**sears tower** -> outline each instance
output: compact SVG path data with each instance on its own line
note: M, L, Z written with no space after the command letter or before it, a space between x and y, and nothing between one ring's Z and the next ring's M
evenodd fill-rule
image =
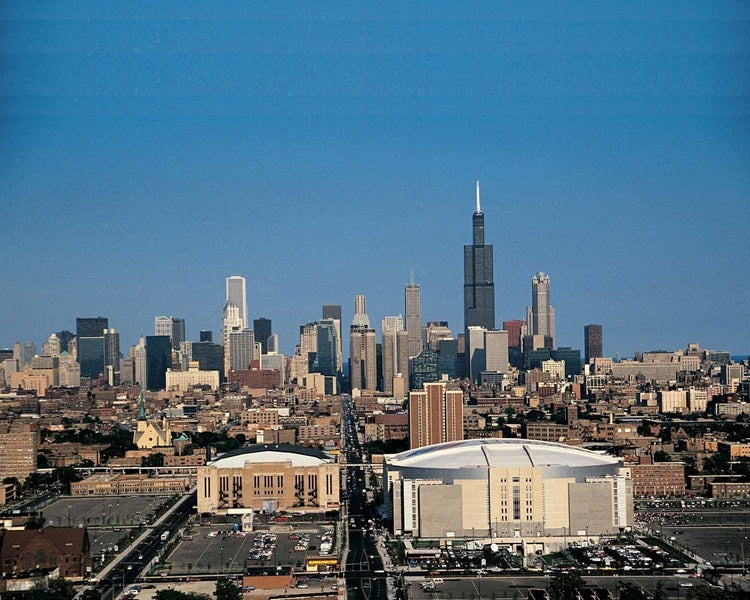
M488 330L495 330L495 316L493 262L493 245L485 245L484 224L484 216L481 210L480 201L479 181L477 181L476 194L476 210L472 216L473 244L464 246L464 326L466 330L471 326L480 326Z

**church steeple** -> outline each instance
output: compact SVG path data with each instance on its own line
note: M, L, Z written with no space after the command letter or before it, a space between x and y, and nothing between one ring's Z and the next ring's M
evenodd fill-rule
M140 396L138 415L138 421L145 421L147 417L146 416L145 394L143 389L141 389Z

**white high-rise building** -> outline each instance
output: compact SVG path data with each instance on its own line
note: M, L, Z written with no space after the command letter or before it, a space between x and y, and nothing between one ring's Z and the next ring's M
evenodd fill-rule
M480 380L480 373L486 369L485 338L486 328L479 326L470 326L467 328L466 351L468 360L469 374L471 381L478 383Z
M485 332L485 370L494 372L507 373L509 369L508 332L504 330L490 330Z
M248 329L246 298L246 283L244 277L232 275L226 279L226 301L223 310L221 343L225 346L225 373L232 369L232 364L240 364L232 361L229 339L231 332L241 332ZM238 360L244 361L247 356L243 355ZM244 371L249 367L249 362L243 368Z
M366 300L364 295L355 295L355 310L352 324L356 326L361 326L370 327L370 321L366 311Z
M247 329L234 330L229 333L228 346L230 358L229 365L229 369L237 371L242 370L248 370L251 362L255 359L255 346L254 331Z
M528 335L537 335L549 337L552 341L552 347L555 348L555 309L550 304L550 277L541 271L533 276L532 281L532 306L527 308L527 323Z
M246 282L245 277L234 275L226 278L226 302L235 306L239 309L238 315L241 320L241 328L249 328L247 313L246 286Z
M135 382L143 387L145 387L147 381L146 376L146 368L147 364L146 357L145 337L141 336L137 345L131 347L130 355L134 362Z
M381 321L382 345L383 391L390 394L393 393L393 377L399 372L399 368L397 336L399 331L404 331L403 317L399 316L387 316Z
M55 357L59 357L61 350L60 338L54 333L49 336L48 341L43 344L42 356L46 356Z

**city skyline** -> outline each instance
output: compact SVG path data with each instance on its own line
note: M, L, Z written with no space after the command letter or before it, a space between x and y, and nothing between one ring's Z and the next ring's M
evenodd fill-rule
M403 288L412 270L420 285L422 321L447 320L455 335L463 325L461 247L470 242L474 181L480 178L488 244L494 245L495 321L524 319L532 274L543 270L552 280L557 344L583 348L583 325L602 323L605 355L697 344L748 354L750 276L744 266L750 190L746 71L748 6L719 4L673 7L639 3L590 11L575 4L546 7L407 7L383 20L376 9L320 10L328 21L299 6L283 17L260 8L219 7L214 10L186 2L181 18L166 18L159 3L143 6L136 21L123 7L67 8L6 3L1 7L7 101L0 107L3 221L15 236L0 267L0 347L33 340L39 349L52 331L74 330L76 316L106 315L125 349L152 330L155 315L185 317L188 340L207 328L219 339L224 279L235 272L247 278L247 319L271 318L285 354L293 350L299 325L317 319L322 303L343 305L342 329L348 331L354 294L366 294L372 323L403 311Z

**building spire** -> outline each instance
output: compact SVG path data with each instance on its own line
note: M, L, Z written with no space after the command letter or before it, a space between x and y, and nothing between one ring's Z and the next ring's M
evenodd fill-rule
M139 403L138 420L141 421L146 421L146 410L144 390L143 387L141 387Z
M476 212L477 214L481 214L480 200L480 189L479 180L477 180L476 183Z

